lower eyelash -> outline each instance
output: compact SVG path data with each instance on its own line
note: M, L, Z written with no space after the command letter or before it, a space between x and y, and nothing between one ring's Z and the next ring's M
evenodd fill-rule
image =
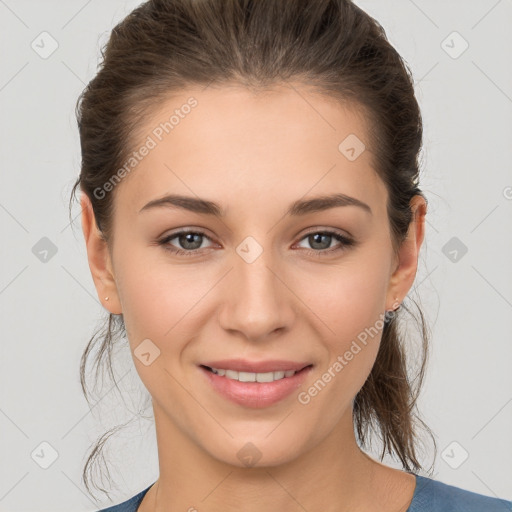
M354 240L333 231L317 231L315 232L307 233L301 240L311 235L318 234L333 236L332 237L342 244L340 247L321 250L303 249L314 256L321 256L327 253L329 254L356 245ZM170 240L178 237L181 235L190 233L200 235L208 239L210 239L206 234L200 231L179 231L181 232L174 233L157 242L158 244L163 246L165 250L177 255L194 256L199 252L199 249L191 250L187 251L182 249L179 249L169 245Z

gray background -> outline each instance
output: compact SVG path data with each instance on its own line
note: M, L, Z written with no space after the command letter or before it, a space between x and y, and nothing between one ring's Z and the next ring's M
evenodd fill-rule
M78 95L95 72L100 50L113 26L140 2L122 0L56 1L0 0L0 36L2 52L0 71L0 221L2 244L0 276L0 317L2 332L0 363L0 511L91 511L100 508L86 495L80 476L87 449L103 431L129 419L148 403L128 352L120 352L117 370L126 403L106 384L97 405L90 409L82 396L78 376L79 358L89 338L105 311L98 301L88 267L80 223L80 207L75 203L73 226L68 225L67 208L70 189L79 171L80 155L74 108ZM383 24L390 40L412 68L425 125L422 185L429 201L427 232L412 298L419 297L432 330L432 356L419 406L423 418L436 434L439 450L434 467L434 478L480 493L512 500L512 320L512 167L512 30L512 1L362 0L356 2ZM119 503L153 482L158 474L154 428L150 420L138 420L108 445L111 471L119 486L112 499ZM434 459L428 443L421 460L428 469ZM41 250L54 245L57 252L42 256ZM55 44L59 45L51 55L41 55ZM397 463L385 457L384 462L397 468Z

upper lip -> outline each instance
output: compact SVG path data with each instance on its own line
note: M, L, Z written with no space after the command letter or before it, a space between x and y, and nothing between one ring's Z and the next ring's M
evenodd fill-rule
M290 370L299 371L306 367L311 365L311 363L305 362L298 362L281 360L250 361L242 359L224 359L226 360L213 361L202 363L202 365L212 368L246 372L259 373Z

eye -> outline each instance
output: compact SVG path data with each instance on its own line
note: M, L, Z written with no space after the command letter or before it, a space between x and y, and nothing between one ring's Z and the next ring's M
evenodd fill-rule
M178 255L192 256L197 254L198 249L202 246L201 239L204 238L210 239L205 233L198 231L187 230L189 231L182 231L169 235L158 242L158 244L163 246L165 250ZM183 250L170 245L170 241L176 239L177 237L179 244L187 250Z
M311 232L300 240L306 240L314 249L307 249L307 252L315 256L321 256L334 253L356 245L356 241L335 231L326 230ZM157 242L157 244L163 246L165 250L177 255L192 256L197 255L201 248L203 239L212 240L204 232L188 230L183 230L167 236ZM173 239L178 239L178 242L183 249L178 248L171 244ZM330 247L333 239L337 241L339 245L334 248Z
M331 254L345 249L351 246L354 246L356 242L353 239L334 231L325 230L327 231L316 231L308 234L301 240L306 240L315 249L320 249L318 250L307 250L307 252L316 256L322 256ZM333 239L339 242L338 247L332 248L329 247Z

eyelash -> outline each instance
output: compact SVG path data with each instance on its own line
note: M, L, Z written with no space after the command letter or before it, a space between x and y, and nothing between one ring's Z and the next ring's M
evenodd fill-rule
M336 253L345 249L356 245L356 241L337 232L327 230L323 231L314 231L306 234L300 241L312 235L319 234L331 236L343 245L340 247L321 250L305 249L309 254L317 257L321 257L328 254ZM163 246L164 249L176 255L192 256L196 256L200 249L188 250L179 249L169 245L170 241L184 234L197 234L211 240L206 234L200 231L184 230L169 235L158 241L157 244Z

